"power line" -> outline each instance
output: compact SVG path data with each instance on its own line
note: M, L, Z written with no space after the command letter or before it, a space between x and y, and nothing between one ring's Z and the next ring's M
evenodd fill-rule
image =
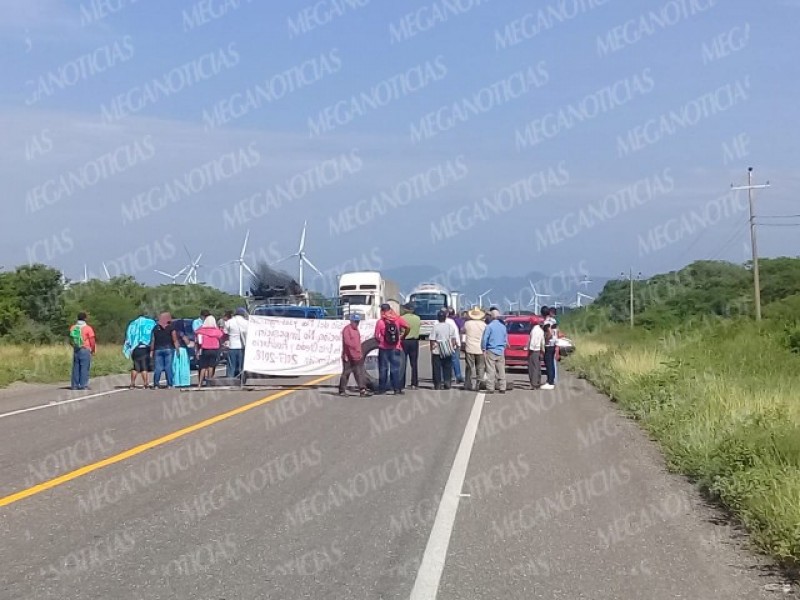
M767 218L800 218L800 214L797 214L793 215L760 215L756 217L760 219Z
M738 224L733 233L723 244L722 247L712 254L710 260L716 260L727 251L732 244L738 241L743 232L746 230L749 225L749 221L745 221Z
M758 223L759 226L764 227L796 227L800 226L800 223L777 223L779 224L770 223L764 224L766 223Z

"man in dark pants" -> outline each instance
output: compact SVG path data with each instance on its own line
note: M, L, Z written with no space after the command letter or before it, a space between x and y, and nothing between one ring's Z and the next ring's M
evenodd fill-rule
M403 366L403 340L409 329L405 320L394 312L389 304L382 304L381 309L381 316L376 325L374 338L378 341L379 356L379 385L378 394L387 393L390 383L395 394L404 394L401 384L401 378Z
M555 386L555 355L556 351L555 340L552 335L550 323L545 323L543 327L545 338L545 344L544 361L546 370L547 382L541 386L541 389L546 390L553 390Z
M361 348L361 339L359 328L360 317L357 313L350 316L350 324L345 327L342 332L342 373L339 383L339 396L345 396L348 382L351 374L355 377L361 397L369 395L366 385L367 377L364 363L365 361Z
M409 331L403 341L403 348L406 359L403 362L403 371L401 377L402 386L405 387L406 383L406 370L409 363L411 368L411 374L410 389L414 390L418 389L419 382L418 375L419 339L420 326L421 320L419 316L414 313L414 305L409 303L404 305L401 309L401 315L409 327Z
M537 322L533 326L529 337L528 346L528 372L531 389L535 390L540 388L541 382L541 371L542 361L545 350L545 335L541 324Z
M70 327L69 333L73 348L73 361L71 383L71 390L88 390L90 369L92 357L96 351L96 340L94 330L87 322L87 316L85 312L80 312L77 316L77 322Z
M453 329L447 321L448 314L446 310L440 310L437 316L438 322L434 324L429 339L431 354L434 390L450 390L452 385L452 352L456 351L458 339L453 336Z

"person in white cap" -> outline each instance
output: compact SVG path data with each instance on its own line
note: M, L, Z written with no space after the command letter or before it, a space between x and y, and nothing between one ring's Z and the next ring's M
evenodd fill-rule
M465 383L465 390L471 390L475 391L479 390L484 378L485 366L485 361L483 353L481 349L481 341L486 327L484 311L477 307L473 307L468 313L468 320L464 323L465 339L465 360L466 364Z

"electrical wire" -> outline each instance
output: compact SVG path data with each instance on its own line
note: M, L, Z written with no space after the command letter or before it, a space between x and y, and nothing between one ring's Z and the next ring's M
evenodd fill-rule
M745 232L749 226L749 220L742 223L734 230L733 234L723 245L719 250L713 254L709 260L717 260L730 248L732 244L738 241L741 234Z

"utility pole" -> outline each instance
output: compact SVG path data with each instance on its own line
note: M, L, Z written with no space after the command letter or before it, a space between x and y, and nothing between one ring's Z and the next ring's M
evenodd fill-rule
M755 310L756 320L761 322L761 301L759 271L754 209L752 191L755 189L764 189L770 187L769 180L765 184L757 185L753 185L752 180L753 167L748 167L748 185L735 187L731 183L731 190L747 190L749 203L749 218L751 242L753 268L754 286Z
M628 280L629 278L630 288L629 294L630 310L630 327L633 328L635 320L634 317L634 281L632 269L631 267L627 276ZM639 272L636 279L637 280L641 279L643 273ZM623 278L627 275L624 272L620 274Z

